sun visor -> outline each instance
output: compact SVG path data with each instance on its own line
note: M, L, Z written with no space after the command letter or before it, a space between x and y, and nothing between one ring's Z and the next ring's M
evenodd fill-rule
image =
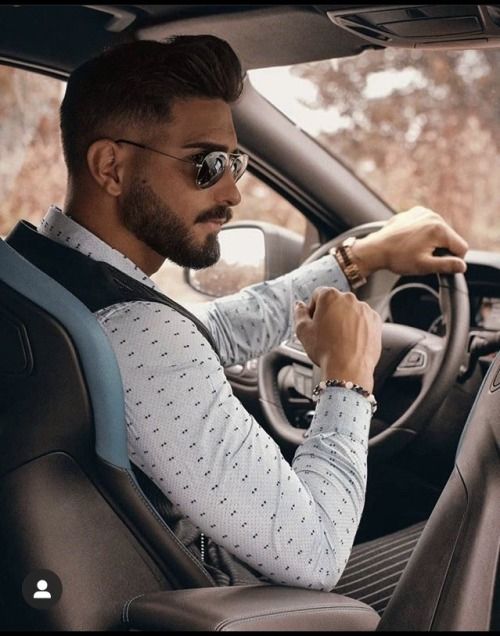
M474 5L430 4L428 5L378 5L369 7L365 6L359 8L326 10L328 17L336 25L363 38L370 43L385 47L424 48L445 48L450 49L500 47L500 5Z

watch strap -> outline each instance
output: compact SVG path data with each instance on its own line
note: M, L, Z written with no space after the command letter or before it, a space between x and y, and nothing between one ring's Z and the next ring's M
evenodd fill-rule
M358 266L355 264L352 251L352 246L356 240L349 236L340 246L331 249L330 252L336 259L339 265L347 279L352 290L356 290L367 282L366 278L361 273Z

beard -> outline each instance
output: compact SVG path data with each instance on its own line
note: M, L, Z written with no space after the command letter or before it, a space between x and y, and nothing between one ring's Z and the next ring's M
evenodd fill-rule
M209 267L218 261L220 257L220 246L218 240L217 233L209 234L203 245L197 245L190 230L181 217L175 214L151 188L136 178L132 182L128 191L124 196L123 200L122 217L125 227L139 239L163 257L168 259L180 266L198 269ZM220 206L200 213L194 223L217 219L224 219L228 221L233 217L230 208Z

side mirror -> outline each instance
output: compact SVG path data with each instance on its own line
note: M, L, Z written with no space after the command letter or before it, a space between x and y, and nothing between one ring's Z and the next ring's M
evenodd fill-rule
M199 270L187 269L187 280L190 286L203 294L215 297L223 296L237 292L245 286L264 281L265 277L265 242L263 232L258 228L230 226L221 230L219 234L220 255L219 261L209 268Z
M299 265L303 238L294 232L265 222L236 222L224 226L218 236L220 247L220 260L212 266L202 270L185 269L185 279L192 288L208 296L219 297L235 293L247 286L267 280L288 272Z

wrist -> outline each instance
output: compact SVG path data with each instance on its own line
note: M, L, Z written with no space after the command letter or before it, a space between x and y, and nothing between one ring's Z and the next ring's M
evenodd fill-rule
M383 259L384 255L383 248L378 244L377 233L373 233L363 238L357 240L351 248L353 261L357 266L361 274L364 278L368 278L371 274L380 269L386 268Z
M368 400L370 404L372 415L377 411L377 402L375 396L369 391L367 391L364 387L355 384L349 381L334 379L322 381L314 388L312 395L312 401L317 402L320 398L321 394L329 387L336 387L343 388L347 390L351 390Z
M360 385L370 393L373 391L374 381L373 374L373 370L364 368L364 364L346 366L342 367L337 364L326 362L320 365L320 378L322 382L331 379L338 379L352 382L357 385Z

